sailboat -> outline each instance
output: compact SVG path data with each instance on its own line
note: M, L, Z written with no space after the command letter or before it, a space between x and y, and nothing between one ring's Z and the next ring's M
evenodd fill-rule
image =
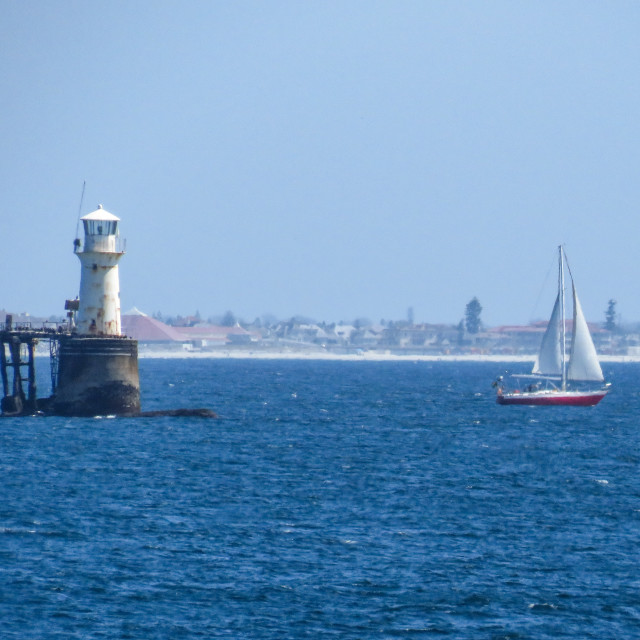
M497 390L497 403L505 405L543 405L592 406L600 402L610 389L610 384L605 382L594 344L578 298L574 281L563 247L559 245L558 292L550 319L537 357L531 374L512 376L528 381L522 389L506 391L502 375L493 383ZM573 303L573 326L570 347L568 353L566 347L565 298L565 266L571 279Z

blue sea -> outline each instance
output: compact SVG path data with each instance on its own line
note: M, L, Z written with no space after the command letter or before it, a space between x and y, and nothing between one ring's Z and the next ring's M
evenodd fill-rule
M207 406L220 414L216 421L198 418L29 418L0 420L0 639L165 639L218 638L280 640L304 638L376 639L457 638L481 639L640 638L640 364L604 365L614 391L594 408L504 407L496 405L491 383L507 366L493 363L212 360L140 360L144 410Z

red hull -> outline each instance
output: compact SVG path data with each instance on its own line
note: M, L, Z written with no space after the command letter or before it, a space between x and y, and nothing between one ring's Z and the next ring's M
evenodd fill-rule
M593 392L561 391L552 391L513 393L498 393L497 400L497 404L510 405L530 405L553 406L593 406L599 403L608 392L608 389Z

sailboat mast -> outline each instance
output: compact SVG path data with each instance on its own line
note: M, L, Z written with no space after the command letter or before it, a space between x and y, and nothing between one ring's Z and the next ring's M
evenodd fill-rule
M559 247L559 288L561 311L560 316L561 328L560 326L561 346L561 386L562 390L566 390L566 335L565 312L565 286L564 279L563 256L562 244Z

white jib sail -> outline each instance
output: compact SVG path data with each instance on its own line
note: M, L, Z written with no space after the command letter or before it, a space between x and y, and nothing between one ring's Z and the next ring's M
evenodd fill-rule
M575 285L572 284L573 288L574 322L570 354L570 360L567 373L568 380L599 381L603 381L604 377L590 333L576 293Z
M558 294L553 309L547 328L543 337L541 347L531 373L543 375L561 376L562 372L562 365L560 325L560 294Z

